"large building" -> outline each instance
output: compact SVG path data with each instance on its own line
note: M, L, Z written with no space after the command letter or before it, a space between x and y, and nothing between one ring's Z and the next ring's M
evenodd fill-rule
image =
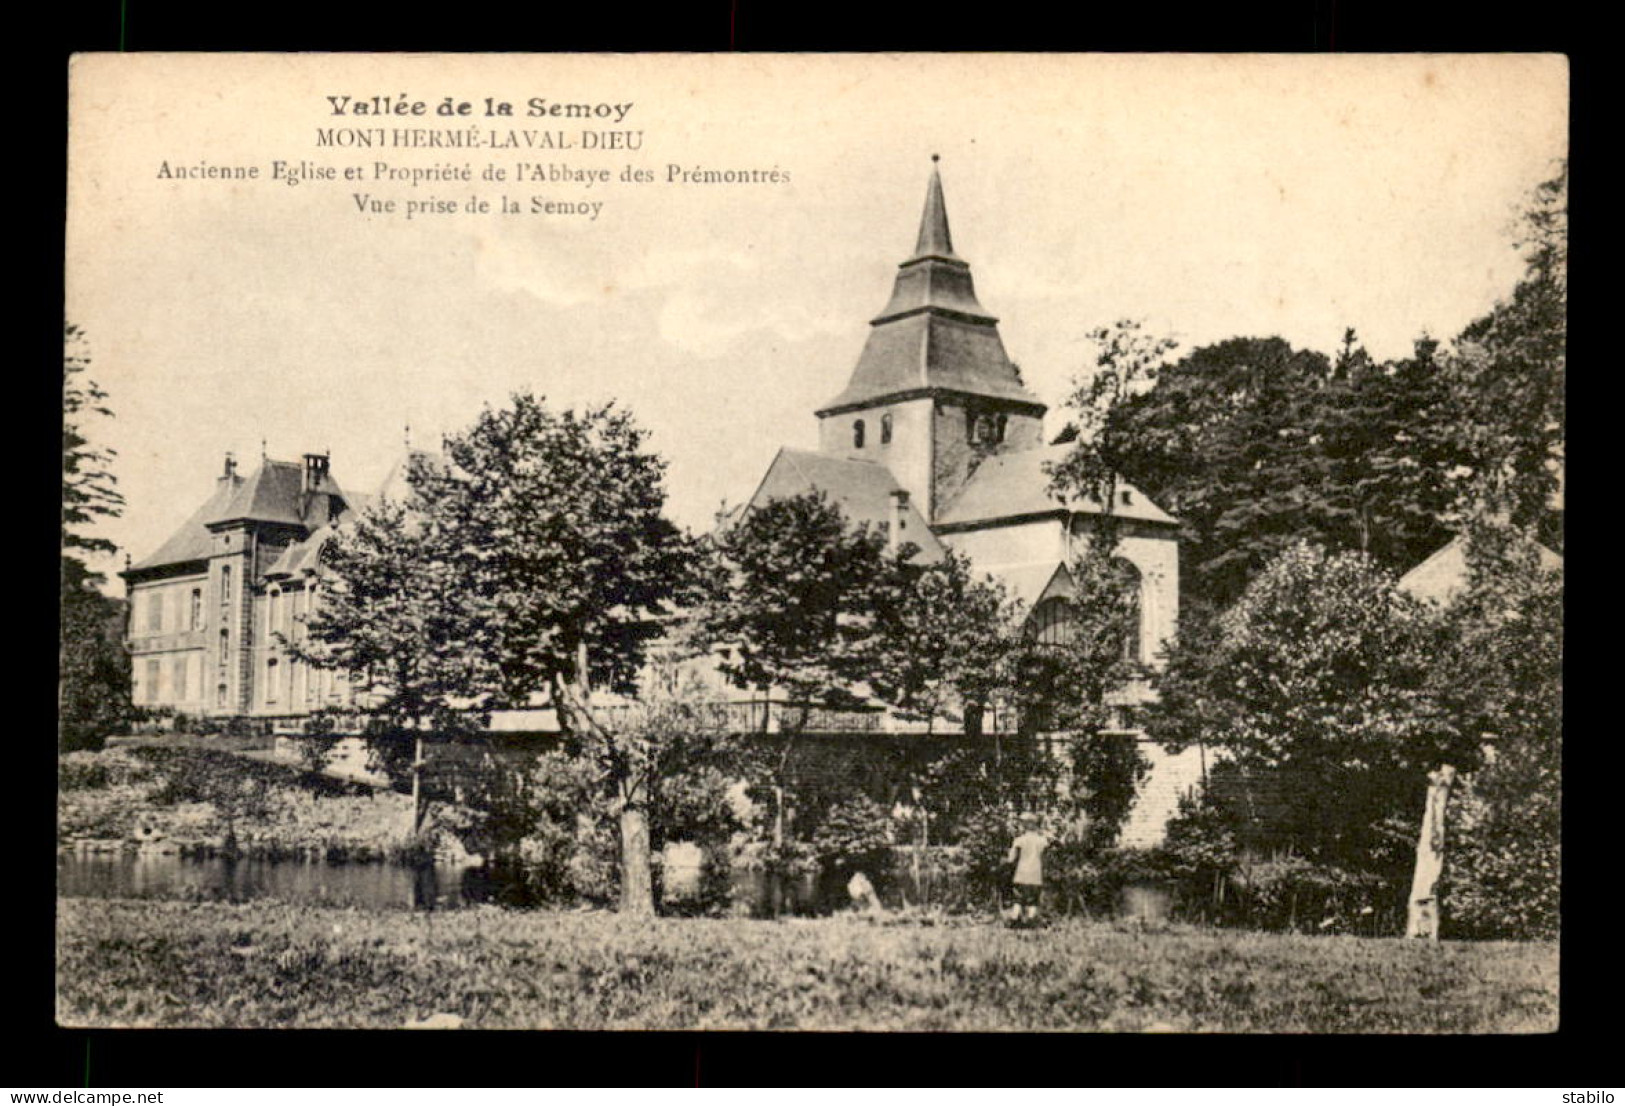
M1032 629L1041 635L1064 634L1065 599L1075 594L1069 565L1075 562L1106 504L1053 495L1046 466L1064 456L1070 446L1045 444L1045 404L1028 391L1003 345L995 319L977 298L969 265L954 252L939 172L933 168L914 251L898 268L890 299L871 323L866 343L844 389L818 409L819 450L781 450L747 505L756 508L772 499L820 489L853 520L882 528L921 547L928 556L945 547L965 555L974 567L996 578L1031 611ZM1178 613L1178 523L1128 484L1119 484L1112 510L1120 523L1118 552L1139 580L1140 632L1132 647L1136 658L1154 665L1163 644L1173 636Z
M259 467L245 477L229 455L208 499L156 552L124 570L130 605L128 635L135 705L203 717L301 718L321 709L350 706L355 688L341 673L304 666L290 657L284 644L301 634L301 618L319 598L319 546L371 497L343 490L332 475L327 454L307 454L297 463L262 458ZM403 483L407 460L402 458L377 494L396 494Z

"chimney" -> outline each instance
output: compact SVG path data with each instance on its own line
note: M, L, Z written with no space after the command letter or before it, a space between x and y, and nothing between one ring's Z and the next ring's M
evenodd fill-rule
M329 455L323 454L308 453L303 455L304 465L302 483L302 492L307 495L315 493L327 479L329 467Z
M909 491L899 488L890 492L890 515L888 531L888 549L895 550L904 542L903 532L906 527L906 516L909 499Z
M236 474L236 461L232 452L227 451L225 455L223 472L221 479L225 481L230 481L234 479Z

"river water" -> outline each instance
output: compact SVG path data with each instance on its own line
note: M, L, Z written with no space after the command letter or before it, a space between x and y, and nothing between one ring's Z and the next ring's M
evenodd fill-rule
M441 866L417 868L385 863L336 864L282 860L191 859L169 854L134 852L91 854L62 851L57 859L57 889L61 897L241 902L260 900L377 910L452 910L485 903L516 906L530 905L521 889L482 868ZM771 890L761 873L739 872L734 879L734 896L758 909L769 909ZM673 867L666 874L674 898L697 891L699 870L686 871ZM809 909L812 905L812 888L810 884L788 890L781 898L784 910Z

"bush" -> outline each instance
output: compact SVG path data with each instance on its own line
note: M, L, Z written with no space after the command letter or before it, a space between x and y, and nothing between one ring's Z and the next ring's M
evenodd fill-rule
M1560 805L1555 781L1547 786L1533 786L1520 795L1504 795L1487 800L1476 781L1466 783L1452 802L1445 871L1441 881L1442 927L1448 936L1487 939L1532 939L1557 937L1560 919Z

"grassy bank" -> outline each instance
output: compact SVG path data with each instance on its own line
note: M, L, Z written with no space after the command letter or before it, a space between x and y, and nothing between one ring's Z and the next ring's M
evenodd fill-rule
M332 778L291 765L248 758L235 751L170 743L66 754L59 761L58 832L62 846L97 851L141 848L187 856L239 855L270 859L295 858L334 861L370 861L405 858L417 848L410 840L411 801L408 795ZM470 818L469 811L434 803L427 819L425 844L454 862L464 856L457 829Z
M60 900L58 1021L71 1026L395 1027L437 1014L456 1016L466 1028L759 1028L840 1030L1116 1030L1322 1032L1532 1032L1556 1028L1557 950L1555 944L1438 944L1377 939L1198 932L1143 933L1084 923L1022 933L970 921L933 927L858 921L630 920L607 914L520 913L483 909L441 914L378 914L281 906Z

